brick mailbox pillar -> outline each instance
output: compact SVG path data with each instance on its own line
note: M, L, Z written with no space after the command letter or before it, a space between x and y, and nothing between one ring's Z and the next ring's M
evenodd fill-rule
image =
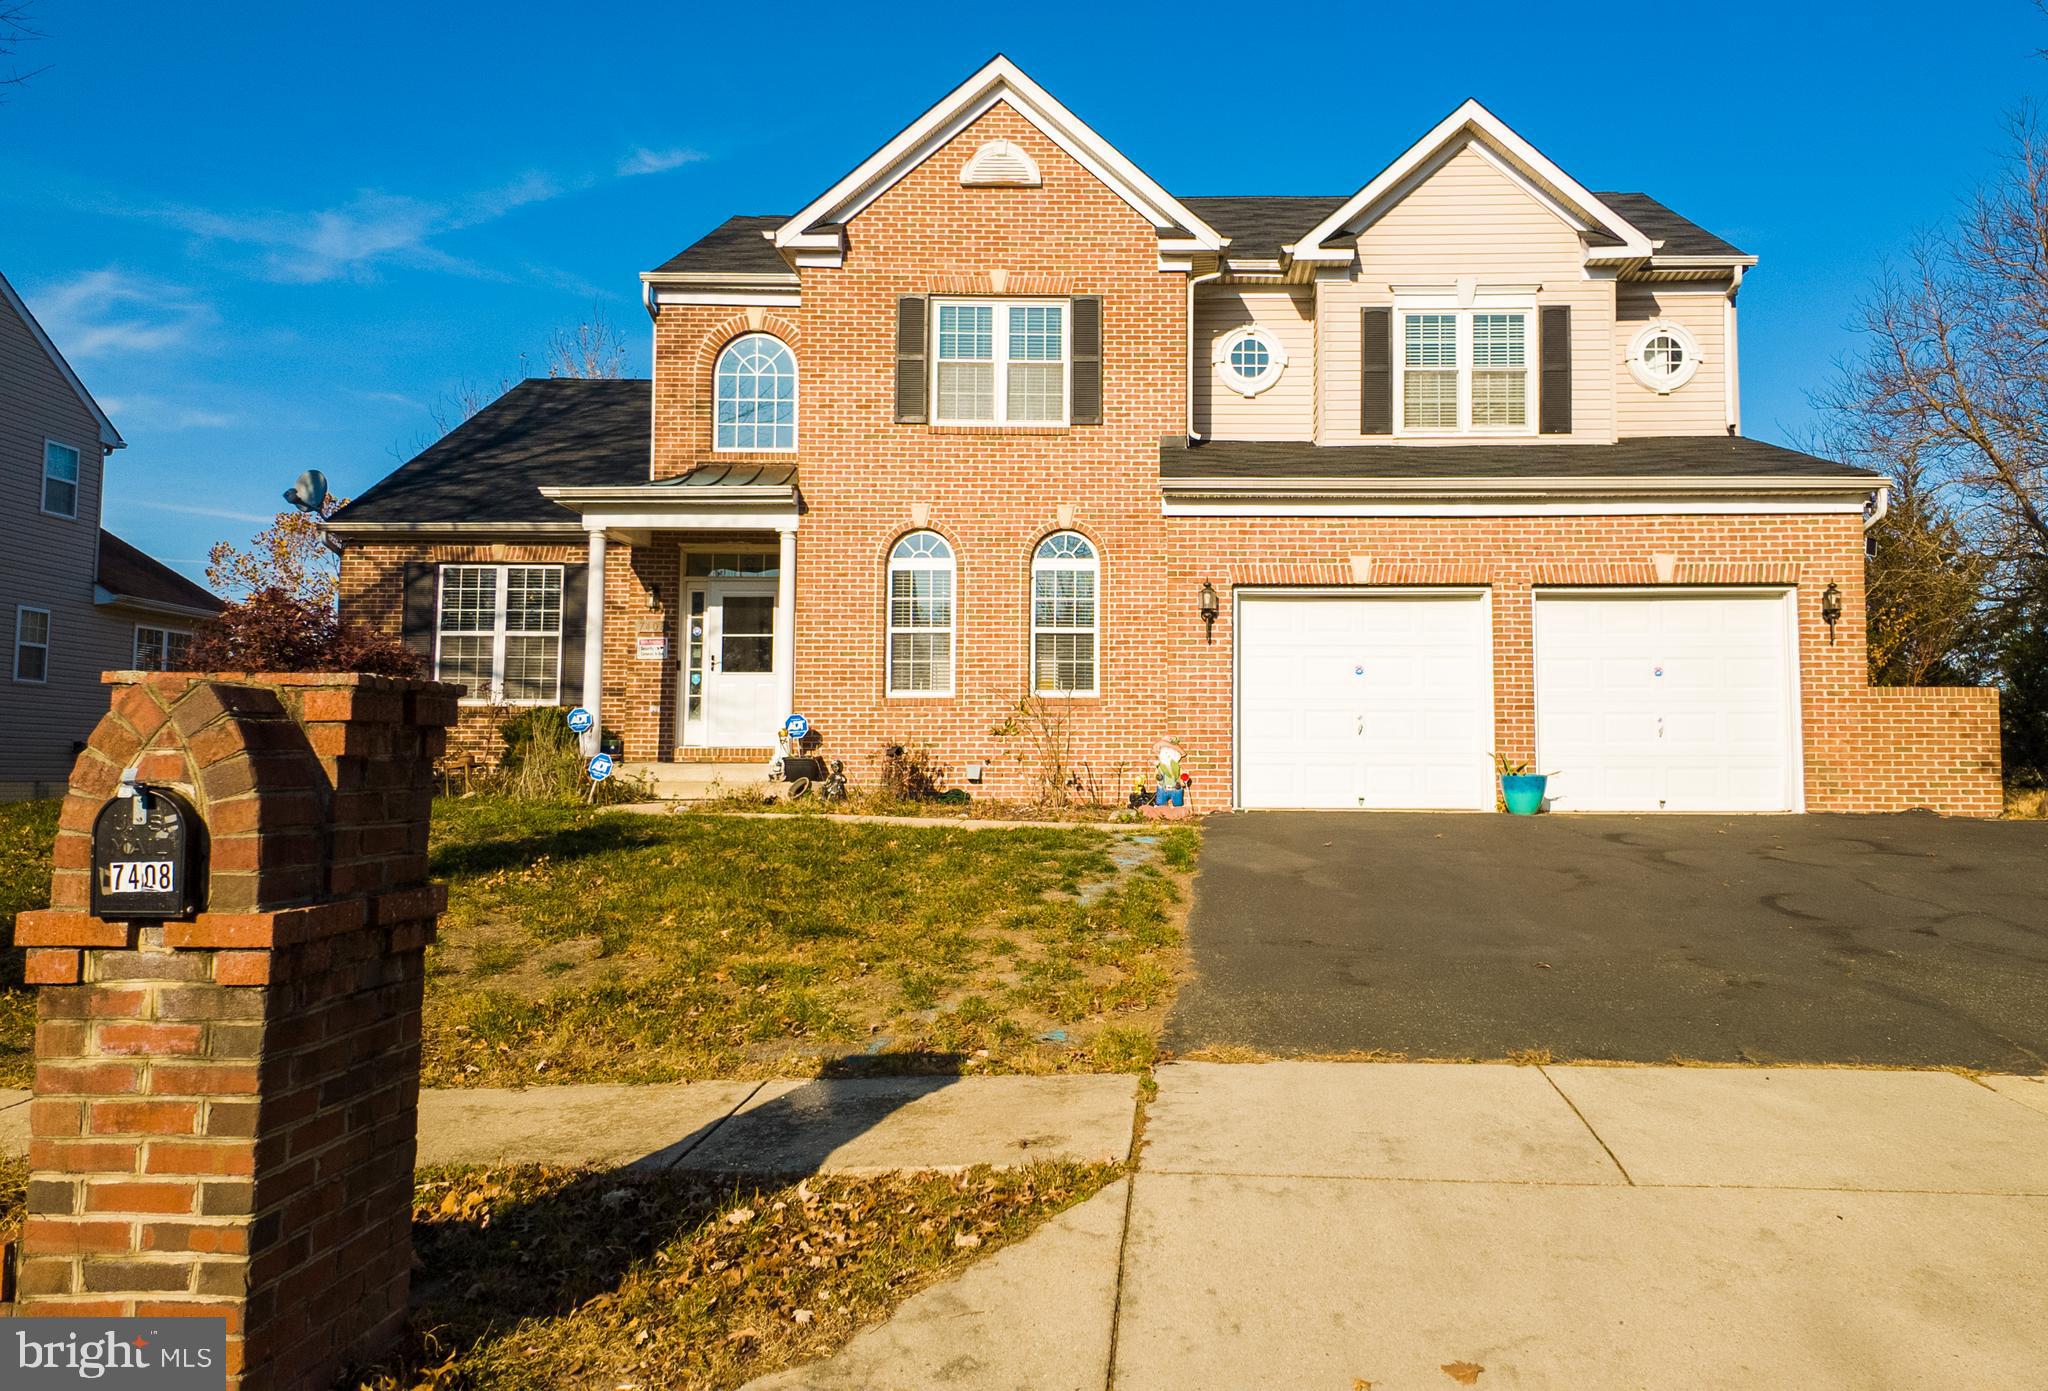
M253 1389L328 1387L344 1362L377 1353L401 1328L407 1298L424 953L445 895L425 878L433 766L456 714L456 687L368 676L112 673L113 703L77 762L59 822L51 909L20 915L15 934L39 991L28 1205L18 1270L17 1311L25 1316L225 1316L233 1386ZM189 920L135 925L89 915L93 819L132 766L139 781L179 791L206 825L208 870L202 910Z

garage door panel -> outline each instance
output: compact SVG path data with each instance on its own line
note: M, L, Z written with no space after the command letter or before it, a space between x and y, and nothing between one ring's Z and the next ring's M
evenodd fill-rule
M1239 613L1239 801L1247 807L1311 807L1464 808L1490 804L1490 632L1480 595L1346 595L1241 597Z
M1781 811L1794 806L1793 683L1786 604L1778 593L1538 595L1536 599L1536 695L1539 766L1557 774L1553 804L1563 810Z

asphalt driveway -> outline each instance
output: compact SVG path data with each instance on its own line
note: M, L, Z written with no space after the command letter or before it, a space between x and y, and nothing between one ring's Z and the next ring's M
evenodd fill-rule
M1504 816L1310 812L1237 814L1208 820L1191 924L1195 973L1168 1022L1166 1044L1175 1051L1237 1044L1276 1054L1396 1053L1416 1058L1503 1058L1543 1049L1556 1059L1856 1062L2036 1073L2048 1066L2048 822L1980 822L1911 815L1742 817Z

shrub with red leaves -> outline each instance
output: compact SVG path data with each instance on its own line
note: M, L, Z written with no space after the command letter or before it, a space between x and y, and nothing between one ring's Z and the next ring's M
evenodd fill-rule
M312 603L275 586L253 592L247 600L230 604L196 636L184 665L197 671L294 672L350 672L419 679L429 674L425 656L386 636L340 620L329 606Z

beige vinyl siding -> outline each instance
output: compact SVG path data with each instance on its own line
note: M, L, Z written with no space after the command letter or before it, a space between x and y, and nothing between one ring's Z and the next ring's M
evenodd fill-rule
M1296 292L1212 286L1197 289L1193 375L1195 429L1207 438L1250 440L1308 440L1314 438L1315 334L1313 297L1306 289ZM1221 380L1212 359L1220 338L1253 322L1270 332L1289 358L1277 381L1253 397L1246 398Z
M1726 286L1656 285L1624 282L1618 285L1614 346L1617 434L1629 437L1726 433L1728 423L1727 398ZM1684 327L1699 344L1699 368L1686 385L1662 395L1638 382L1629 368L1630 341L1647 324L1664 319Z
M108 706L98 675L104 668L127 665L132 656L132 622L113 619L93 605L104 456L97 422L10 304L0 298L0 797L60 790L73 762L73 742L84 739ZM77 518L57 518L42 511L43 447L49 438L79 451ZM42 685L14 681L17 610L22 606L49 610L51 633L48 681Z
M1357 237L1358 263L1348 274L1319 281L1318 337L1321 390L1317 439L1326 444L1360 443L1360 341L1362 308L1394 303L1391 285L1448 284L1469 276L1482 285L1539 285L1536 305L1569 305L1572 309L1574 429L1572 435L1487 436L1489 442L1611 442L1614 437L1614 384L1610 358L1614 328L1614 281L1587 279L1579 234L1507 174L1468 138L1419 174L1419 183ZM1469 437L1401 439L1405 443L1457 443ZM1536 408L1532 379L1531 418Z

